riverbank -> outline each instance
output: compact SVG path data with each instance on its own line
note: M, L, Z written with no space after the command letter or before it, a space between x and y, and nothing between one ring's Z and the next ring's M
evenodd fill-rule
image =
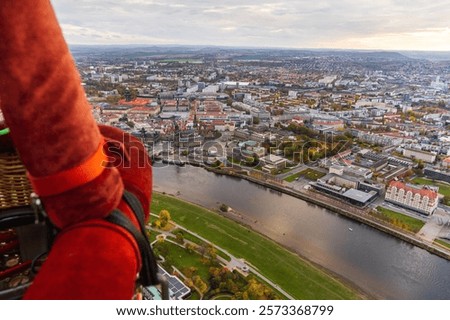
M205 166L204 168L209 171L218 174L240 178L265 187L314 204L347 217L354 220L362 223L393 236L425 250L440 257L450 261L450 251L440 247L433 243L424 241L418 238L414 234L410 234L377 221L376 221L367 214L362 214L350 211L349 209L345 209L332 204L326 199L315 197L313 191L300 191L291 189L278 183L268 181L264 181L244 174L222 169L213 168ZM357 208L359 212L361 209Z
M228 205L250 222L253 229L320 266L353 283L372 296L381 299L450 299L450 279L448 275L450 261L432 254L425 250L352 219L317 205L240 178L215 174L204 169L188 165L183 167L162 165L154 165L154 190L167 193L215 211L223 204Z
M297 299L355 299L368 298L363 292L332 274L293 253L261 234L256 232L218 214L197 205L172 197L155 192L152 204L152 210L157 211L163 209L169 210L173 219L178 223L225 249L237 257L241 257L250 263L269 279L277 284Z

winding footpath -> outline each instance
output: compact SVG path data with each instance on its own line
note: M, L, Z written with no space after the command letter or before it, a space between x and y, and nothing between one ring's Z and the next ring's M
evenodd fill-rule
M206 243L211 244L215 249L220 251L224 253L230 257L230 262L219 256L217 258L220 262L224 264L228 269L232 270L236 269L237 270L245 275L247 272L242 270L244 266L247 266L249 271L265 281L276 290L282 294L287 298L291 300L296 300L293 296L288 293L275 283L266 277L262 274L253 266L249 263L242 259L236 257L226 250L209 241L208 239L204 238L196 233L189 230L177 224L173 221L170 222L175 225L175 227L198 238ZM147 229L158 232L162 234L166 237L168 236L175 237L171 232L164 231L147 226ZM159 216L154 213L151 213L152 216L157 217ZM195 244L187 240L184 241Z

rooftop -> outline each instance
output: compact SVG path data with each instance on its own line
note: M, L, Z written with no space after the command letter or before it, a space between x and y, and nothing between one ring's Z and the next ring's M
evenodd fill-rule
M124 100L126 99L122 99L117 103L120 105L137 106L144 106L150 103L151 101L148 99L140 98L136 98L136 99L129 101Z
M349 198L357 201L361 203L365 203L371 200L374 195L376 195L376 193L375 191L365 192L355 189L348 189L343 195Z
M168 272L158 265L158 269L161 274L167 279L168 283L169 291L169 295L171 300L180 300L187 296L191 291L178 277L170 275ZM145 288L144 295L147 300L161 300L161 292L155 287L150 286Z
M423 188L416 188L405 184L405 183L398 181L391 181L390 185L388 186L392 187L396 187L398 189L403 189L407 192L410 191L414 194L419 194L423 197L427 196L427 197L431 199L435 199L438 197L438 193L435 191L428 189L421 187Z

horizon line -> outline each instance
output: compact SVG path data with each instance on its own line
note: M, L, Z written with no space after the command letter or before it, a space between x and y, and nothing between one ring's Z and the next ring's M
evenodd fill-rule
M352 51L383 52L409 52L450 53L450 50L439 50L433 49L429 50L425 49L394 49L372 48L340 48L314 47L310 48L306 47L299 48L295 47L275 47L253 46L228 45L206 44L154 44L136 43L118 44L120 43L112 44L105 44L99 43L95 44L89 43L71 43L67 42L67 46L82 46L91 47L95 46L112 47L193 47L216 48L245 49L272 50L287 50L310 51Z

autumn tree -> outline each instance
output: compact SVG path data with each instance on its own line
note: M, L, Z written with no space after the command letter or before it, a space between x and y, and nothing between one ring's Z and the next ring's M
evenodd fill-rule
M243 296L248 296L249 299L254 300L269 300L276 299L276 295L275 294L270 288L259 282L255 279L250 279L247 286L245 292L244 290Z
M196 245L192 243L189 243L189 242L185 244L185 247L188 252L189 253L193 253L195 251L196 247Z
M207 258L209 261L210 262L216 259L217 255L217 251L213 245L209 243L203 243L199 250L203 258Z
M221 282L221 278L220 273L221 275L221 269L217 267L210 267L209 270L209 281L211 288L212 289L218 289Z
M193 288L194 286L194 284L191 278L186 278L184 281L185 285L189 287L189 288Z
M207 292L208 288L207 284L202 280L200 276L197 275L192 278L192 279L195 286L199 290L201 294L203 294Z
M160 244L165 242L165 240L164 236L160 235L157 237L157 242L160 243Z
M217 251L215 247L211 244L208 244L207 247L206 253L209 257L211 260L215 260L217 256Z
M159 218L161 225L162 228L164 228L168 223L171 219L171 217L169 211L165 210L161 210L159 214Z
M114 105L118 103L121 97L119 95L116 95L112 96L107 96L106 98L106 102L110 104L113 104Z
M159 229L161 228L161 221L158 219L157 219L153 221L152 224L153 227Z
M220 277L221 273L221 269L217 267L210 267L209 269L209 273L210 277Z
M192 278L193 277L197 274L198 268L197 268L193 266L185 268L183 270L184 275L188 278Z

